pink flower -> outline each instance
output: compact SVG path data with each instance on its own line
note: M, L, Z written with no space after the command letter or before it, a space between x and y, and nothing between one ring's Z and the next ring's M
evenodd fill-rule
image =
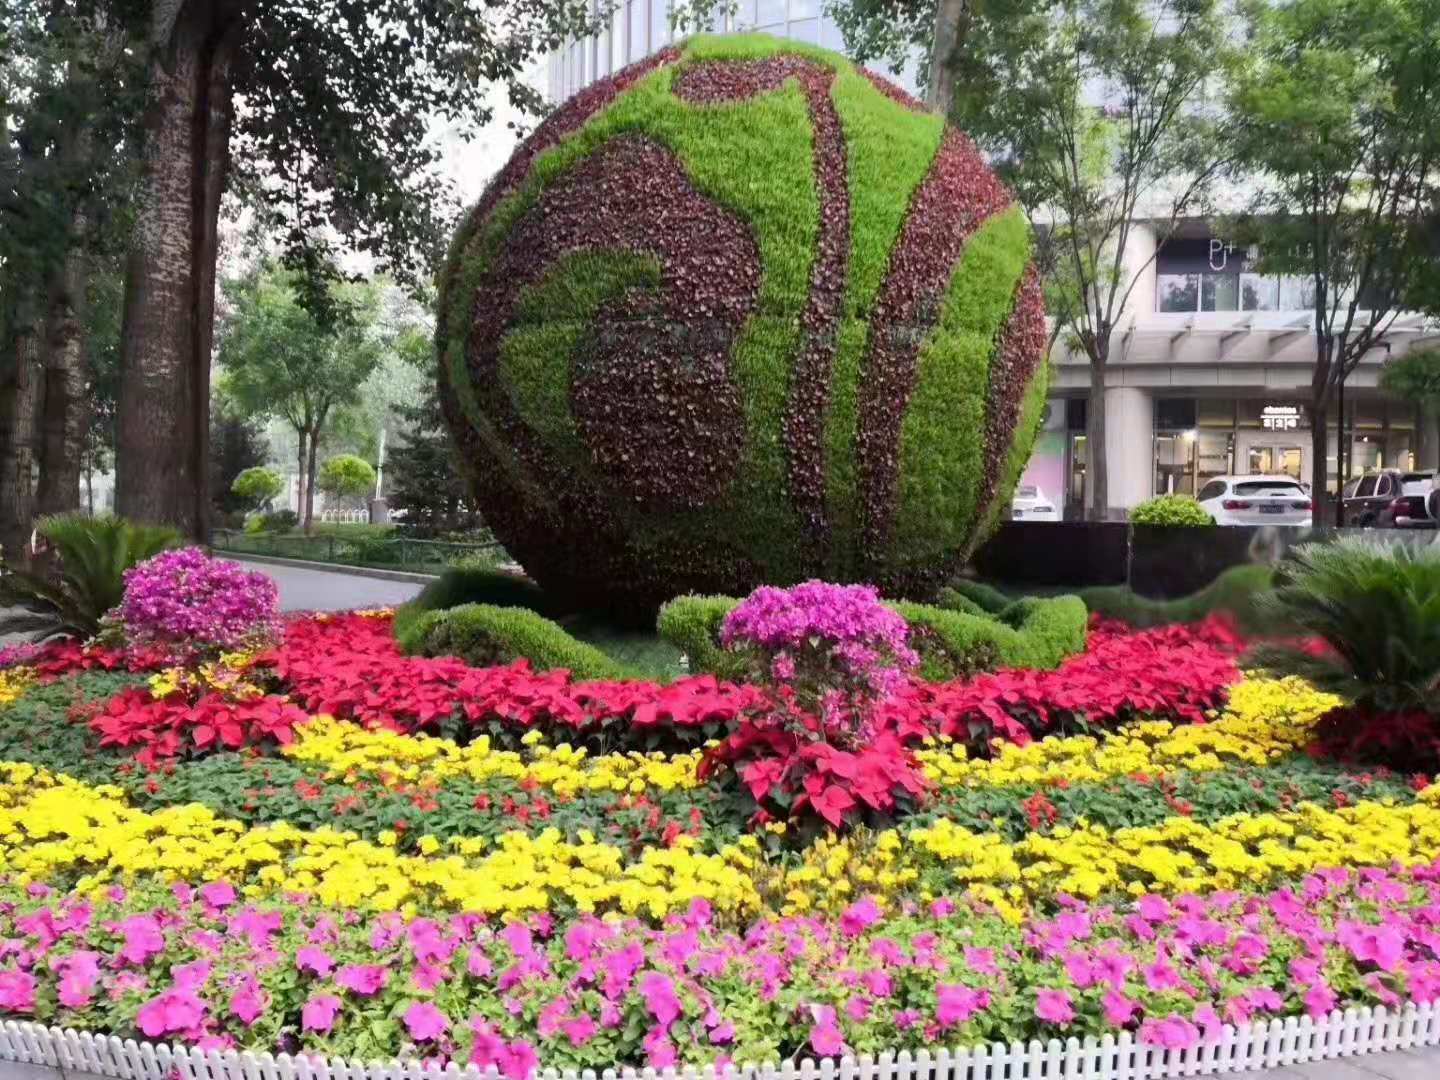
M668 1036L666 1027L658 1025L649 1030L642 1042L647 1058L647 1062L650 1067L659 1069L674 1066L679 1059L675 1048Z
M0 1009L9 1012L28 1014L34 1012L36 987L36 980L31 973L11 970L0 972Z
M335 995L325 994L313 997L306 1002L302 1009L302 1030L324 1034L329 1033L342 1006L341 1000Z
M140 1008L136 1018L138 1026L147 1037L156 1038L167 1034L188 1032L199 1027L203 1022L206 1012L206 1005L192 992L171 989L152 999Z
M403 1019L411 1038L417 1042L431 1041L439 1038L446 1034L449 1028L449 1020L441 1011L429 1002L416 1002L411 1004L403 1015Z
M247 1026L251 1026L264 1009L264 1001L257 987L252 984L243 987L234 993L230 1000L230 1007L233 1014Z
M1142 919L1150 923L1161 923L1170 917L1171 909L1168 901L1162 897L1154 895L1146 895L1138 899L1136 903L1136 910Z
M999 973L994 950L990 948L967 947L964 950L964 958L967 965L978 974L996 977Z
M99 977L100 954L92 951L78 951L61 959L55 967L60 977L57 992L57 998L60 1004L70 1008L84 1008L90 1004L95 986Z
M217 881L202 886L199 890L199 896L204 903L213 908L222 909L234 903L237 898L237 893L232 885L224 881Z
M1173 1014L1161 1020L1146 1021L1141 1027L1141 1040L1145 1043L1169 1049L1183 1049L1196 1045L1200 1038L1200 1031L1193 1023L1177 1014Z
M1036 1018L1062 1026L1068 1024L1074 1019L1075 1013L1070 995L1067 991L1056 989L1039 989L1035 1011Z
M589 1014L583 1014L562 1023L561 1030L574 1047L583 1047L598 1031L598 1027L594 1019Z
M646 1003L647 1009L663 1028L668 1028L682 1013L681 1003L676 995L674 985L670 978L658 972L649 972L642 981L640 991Z
M810 1034L810 1043L815 1052L822 1057L836 1057L842 1055L846 1049L834 1009L829 1007L813 1006L812 1011L814 1022Z
M873 897L868 896L849 905L841 915L840 924L841 929L847 936L856 937L882 919L882 912Z
M296 966L301 971L308 971L319 977L324 978L334 969L334 962L331 956L324 950L316 946L304 946L296 952Z
M1312 1019L1320 1019L1326 1016L1336 1008L1338 998L1323 980L1317 982L1309 988L1303 999L1308 1013Z
M528 1080L537 1069L539 1061L537 1052L529 1042L521 1040L509 1045L501 1055L500 1063L502 1073L510 1080Z
M1114 989L1106 990L1102 1001L1107 1022L1116 1027L1123 1027L1128 1024L1139 1008L1138 1004Z
M149 915L136 915L125 919L119 926L119 930L124 939L124 944L120 952L121 959L136 965L143 965L153 956L163 951L165 946L164 936L156 919Z
M387 968L376 965L347 965L339 970L334 977L336 984L360 996L373 996L388 983L389 973Z
M869 1018L874 1005L870 999L862 996L856 996L845 1003L844 1010L848 1018L856 1022L863 1022Z
M736 1031L734 1024L728 1021L724 1021L712 1028L709 1033L709 1038L712 1044L719 1045L727 1045L735 1041Z
M976 1013L988 1007L989 1003L989 992L982 990L978 991L963 985L938 984L936 988L937 1003L936 1016L937 1022L944 1027L965 1023Z

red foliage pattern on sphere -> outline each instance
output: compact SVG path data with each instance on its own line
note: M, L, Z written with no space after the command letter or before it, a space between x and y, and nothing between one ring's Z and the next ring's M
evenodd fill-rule
M1011 198L967 137L948 128L929 173L915 192L878 298L860 397L857 454L862 495L863 547L872 567L882 564L898 503L901 425L918 377L918 357L925 330L935 323L949 280L967 241L986 219L1007 206Z
M708 62L687 67L675 80L674 93L683 100L700 103L739 100L778 88L793 77L806 97L814 140L814 172L819 205L818 235L807 304L802 319L803 342L791 373L784 432L787 459L790 499L813 543L825 542L825 463L824 424L847 274L850 237L850 208L845 145L840 120L830 94L835 74L820 64L795 56L779 56L747 63Z

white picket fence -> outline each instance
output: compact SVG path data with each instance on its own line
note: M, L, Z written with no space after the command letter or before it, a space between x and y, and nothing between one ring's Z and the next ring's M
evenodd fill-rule
M1338 1011L1321 1021L1294 1017L1237 1029L1226 1026L1217 1040L1181 1051L1139 1044L1127 1033L1095 1039L987 1045L974 1048L780 1064L654 1070L541 1070L540 1080L1077 1080L1143 1080L1243 1072L1375 1052L1440 1044L1440 1010L1434 1005L1409 1005L1394 1011L1367 1008ZM358 1063L295 1056L195 1050L8 1021L0 1026L0 1060L135 1080L365 1080L433 1080L444 1077L496 1077L495 1071L455 1066L426 1068L418 1062Z

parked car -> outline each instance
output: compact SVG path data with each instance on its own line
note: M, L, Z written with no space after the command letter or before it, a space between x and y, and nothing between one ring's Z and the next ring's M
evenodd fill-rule
M1410 498L1423 497L1433 485L1434 472L1409 472L1393 469L1383 469L1365 475L1347 484L1343 492L1343 521L1346 526L1363 528L1372 527L1393 527L1398 524L1397 517L1414 518L1414 509L1423 504L1407 502Z
M1436 528L1436 521L1426 504L1438 477L1434 470L1400 473L1398 493L1380 514L1376 524L1381 527L1408 528Z
M1021 485L1016 488L1012 503L1012 520L1055 522L1061 521L1061 515L1054 501L1049 499L1036 485Z
M1197 500L1213 517L1217 525L1271 525L1310 526L1312 522L1312 500L1300 482L1287 475L1218 476L1205 484L1197 495Z

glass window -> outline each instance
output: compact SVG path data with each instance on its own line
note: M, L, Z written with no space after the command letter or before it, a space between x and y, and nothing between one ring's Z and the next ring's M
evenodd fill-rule
M1157 276L1158 300L1158 312L1192 312L1198 310L1199 286L1199 274L1163 274Z
M652 51L670 40L669 7L668 0L650 0L650 37L647 50Z
M1268 446L1252 447L1248 450L1247 475L1262 475L1274 472L1274 457L1273 448Z
M1378 478L1375 493L1377 497L1388 496L1392 494L1391 478L1387 475L1383 474Z
M1234 493L1239 496L1280 495L1303 495L1304 493L1298 482L1272 481L1252 481L1235 484Z
M1310 277L1287 276L1279 278L1279 311L1296 311L1313 309L1315 297L1314 280Z
M1378 477L1371 475L1362 478L1355 492L1355 497L1360 498L1364 498L1373 497L1376 490Z
M609 30L605 30L599 35L597 49L597 62L596 77L600 78L610 74L611 52L611 34Z
M1238 275L1207 273L1202 278L1201 308L1205 311L1238 311Z
M1267 311L1278 310L1279 298L1279 280L1274 277L1246 273L1240 275L1241 309L1247 311Z
M787 5L786 0L758 0L756 18L756 25L762 28L771 27L785 22L787 17ZM749 7L746 3L743 7Z
M817 18L808 18L792 21L790 25L790 37L795 40L813 44L819 44L820 28L821 20Z
M628 30L626 63L631 63L644 57L649 51L647 36L647 14L648 0L630 0L628 7Z
M1202 488L1198 496L1198 501L1207 501L1221 496L1225 494L1227 485L1222 481L1211 481Z

